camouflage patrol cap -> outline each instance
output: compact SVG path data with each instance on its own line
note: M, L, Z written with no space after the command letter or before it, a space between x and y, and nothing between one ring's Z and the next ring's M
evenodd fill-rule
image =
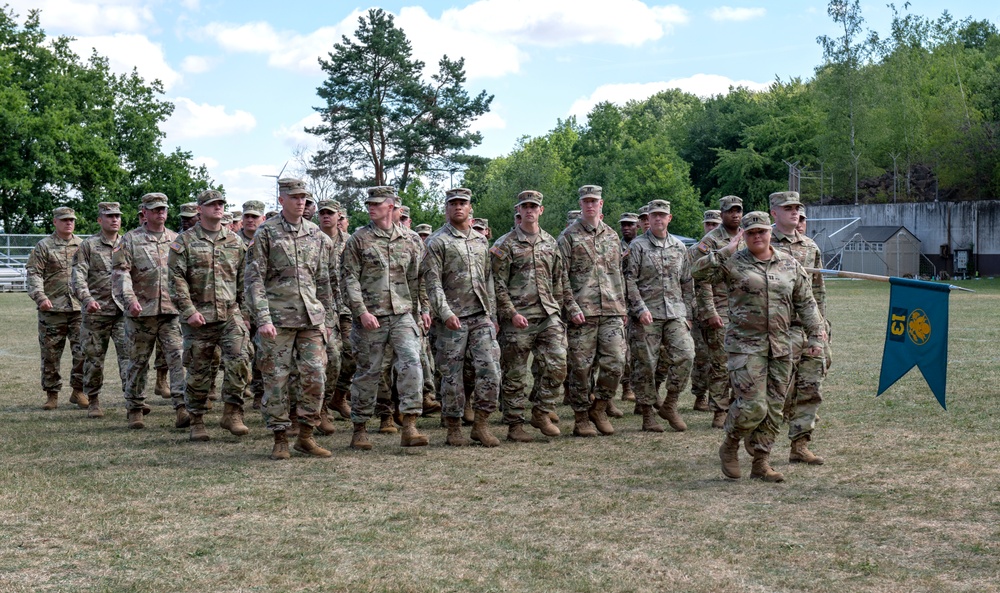
M760 211L753 211L743 216L741 222L741 228L745 231L756 229L771 229L771 220L768 213Z
M729 195L724 197L720 199L720 208L721 212L726 212L731 209L735 207L740 207L742 211L743 202L741 198L733 195Z
M634 224L638 223L638 215L634 213L628 212L624 212L621 216L618 222L621 224L624 223L629 223Z
M157 208L163 207L167 208L169 207L167 195L157 192L144 194L141 198L142 208L151 210Z
M342 208L340 203L335 200L322 200L318 202L317 212L321 212L325 210L330 211L335 213L340 212Z
M229 212L225 212L222 217L221 222L221 224L226 225L232 224L233 220L232 214Z
M121 215L120 203L116 202L102 202L98 204L98 215L110 215L114 214Z
M222 193L216 190L208 189L210 190L205 190L199 193L196 199L197 205L201 206L220 201L225 202L225 198Z
M278 180L279 193L282 195L301 195L309 193L303 180L292 178L283 178Z
M640 207L638 213L638 218L640 219L644 217L648 217L649 213L649 208L648 204Z
M402 206L400 209L401 213L401 217L410 218L410 208L407 206Z
M572 222L579 218L581 214L581 210L571 210L567 212L567 222Z
M516 198L516 206L520 206L522 204L531 203L539 205L542 205L543 197L543 193L533 190L526 190L519 193Z
M466 200L471 202L472 195L470 190L466 188L455 188L447 190L446 195L446 202L454 200Z
M648 210L649 214L657 213L670 214L670 202L665 200L661 200L657 199L649 202L648 206Z
M430 224L420 224L413 228L415 232L422 236L430 235L433 230Z
M365 203L383 203L386 199L391 199L395 202L399 200L395 192L395 188L391 186L376 186L367 189L367 197Z
M807 218L806 213L806 211L805 207L801 207L800 209L799 207L799 213L800 219L805 219Z
M799 194L798 192L790 191L785 191L783 192L779 192L771 193L769 197L770 208L774 209L788 205L795 205L801 207L802 205Z
M305 194L305 198L306 202L311 202L316 205L316 200L311 192L306 191Z
M270 210L272 211L268 211L265 215L265 219L270 219L279 214L279 212L274 210Z
M485 229L489 228L489 224L488 219L482 218L474 218L472 228L475 229Z
M703 217L703 223L717 223L721 224L722 221L721 216L721 211L717 210L705 210Z
M181 205L180 210L180 217L187 218L194 217L198 215L197 202L190 202Z
M57 220L72 219L76 219L75 212L73 208L66 206L58 207L53 210L53 218Z
M602 199L602 187L595 185L585 185L580 187L578 191L580 199L593 198Z
M247 215L262 216L265 210L265 206L263 202L255 200L251 200L243 203L242 208L242 214Z

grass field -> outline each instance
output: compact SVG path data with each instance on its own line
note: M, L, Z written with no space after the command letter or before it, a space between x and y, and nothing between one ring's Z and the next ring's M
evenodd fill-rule
M0 591L142 591L462 591L801 591L845 593L859 591L1000 591L1000 418L998 393L1000 281L967 282L978 293L951 295L949 411L942 411L915 370L879 399L874 399L885 327L889 286L850 281L831 281L829 310L834 327L835 362L825 386L826 401L812 448L828 460L822 467L789 466L784 434L773 458L785 484L723 480L717 454L722 432L710 428L710 414L690 412L691 396L683 396L687 433L642 434L638 415L615 421L616 436L588 439L567 437L515 447L447 449L437 418L419 421L432 446L404 454L395 436L375 435L373 452L350 452L348 423L338 422L338 433L318 440L335 451L333 459L269 462L270 438L256 413L247 414L252 434L239 440L218 428L219 408L209 416L210 443L189 443L186 430L174 430L169 406L155 396L146 431L127 431L113 356L109 356L105 419L91 420L68 402L68 385L55 412L41 411L35 312L25 294L0 294L0 561ZM560 407L564 430L571 413ZM749 475L749 460L743 452L744 475Z

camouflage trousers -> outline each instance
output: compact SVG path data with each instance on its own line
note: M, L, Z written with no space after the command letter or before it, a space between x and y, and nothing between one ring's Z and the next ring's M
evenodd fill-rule
M214 359L217 351L221 350L221 360L224 371L224 376L221 394L223 402L243 407L244 401L243 396L251 371L246 344L249 340L249 332L240 314L233 314L228 320L209 323L196 328L182 323L185 367L187 371L186 384L184 395L186 408L191 414L204 415L207 411L208 395L217 374L217 366Z
M117 357L119 373L123 390L127 380L127 371L130 359L125 332L125 317L120 314L111 316L84 314L81 327L81 341L84 354L83 383L83 392L91 399L100 395L104 381L104 368L109 342L114 342Z
M267 429L274 431L285 430L291 425L289 411L294 404L299 423L315 427L319 424L326 374L326 344L325 327L290 328L277 326L275 338L264 338L258 333L255 339L259 356L264 389L261 411ZM291 397L290 375L297 374L299 386L294 402Z
M574 411L587 411L590 406L590 390L592 371L594 374L594 399L612 399L617 390L624 370L625 348L624 322L620 316L588 317L585 323L581 325L570 324L567 329L567 355L569 402Z
M727 416L724 427L727 434L738 439L745 438L749 447L757 451L770 452L778 432L782 410L791 379L792 367L792 357L770 357L766 355L730 353L728 357L728 369L734 397Z
M149 363L155 344L159 343L168 364L172 406L178 408L184 405L185 377L185 370L183 366L183 345L178 315L155 315L142 317L126 317L126 342L131 359L128 369L125 396L127 409L140 409L144 407L145 392Z
M338 386L338 379L341 371L342 351L343 345L340 332L339 324L331 329L331 333L326 345L327 358L326 373L324 392L323 405L329 405L333 400L333 396Z
M393 365L397 379L396 384L399 395L399 411L403 414L418 414L422 413L421 387L423 380L420 358L420 331L412 315L406 314L377 317L380 328L369 330L362 327L358 320L353 323L350 339L356 363L356 371L351 384L352 423L366 423L374 413L376 399L383 381L385 357L396 357Z
M72 357L72 367L70 377L70 384L73 389L82 389L83 383L84 354L80 338L81 320L81 312L66 312L38 311L38 335L41 357L41 386L44 392L58 392L63 388L60 370L61 357L67 341L69 341Z
M710 406L713 411L728 411L733 398L727 366L729 356L725 349L725 327L721 328L708 327L707 322L702 325L702 333L708 358L708 374L706 378L707 384L707 390Z
M245 391L245 397L252 397L263 396L263 381L258 360L257 349L254 340L258 328L251 323L248 329L248 338L245 343L245 355L250 364L251 372L250 380Z
M356 362L353 349L351 342L352 320L350 314L342 314L340 317L339 328L341 343L341 353L340 370L336 384L336 388L346 393L350 392L353 377L356 371Z
M793 368L791 381L783 411L783 417L789 424L788 436L791 441L803 437L810 438L819 418L818 409L822 401L822 383L826 375L826 356L813 357L805 354L809 336L799 327L797 331L793 331L791 342Z
M691 375L691 389L692 393L696 398L706 396L708 392L708 385L711 372L711 362L709 349L706 343L703 328L703 323L695 321L690 333L693 340L695 351L695 357L693 363Z
M525 410L528 402L546 412L554 411L559 393L559 389L567 374L566 360L567 350L565 326L559 316L554 314L546 318L529 319L527 328L521 329L514 327L511 321L503 321L499 336L501 369L503 378L501 389L503 420L504 424L522 424L525 420ZM527 391L527 380L529 376L528 359L532 355L530 374L535 378L530 397Z
M657 370L661 364L666 366L667 394L678 395L685 387L690 375L695 354L693 341L685 319L655 320L649 325L643 325L634 318L629 341L633 356L632 384L638 404L656 406L658 398Z
M634 321L630 316L627 321L625 327L626 342L625 343L625 359L624 368L620 384L624 393L625 390L632 388L632 380L631 378L633 366L633 361L628 336L630 336L631 331L631 327Z
M442 322L435 323L437 357L436 364L442 373L441 393L442 415L446 417L459 417L463 415L466 402L466 387L464 373L466 362L474 369L473 409L490 413L495 412L500 387L499 348L493 323L486 314L482 313L460 318L461 328L457 330L450 329Z
M159 339L156 339L157 344L155 348L154 361L153 367L157 370L168 369L168 365L164 354L163 347Z
M398 388L396 384L397 378L392 368L393 353L390 345L383 359L383 378L380 384L376 403L375 414L380 417L393 412L394 408L398 406L399 400ZM421 333L420 358L423 376L422 387L422 394L425 398L434 399L436 390L434 382L435 368L431 358L428 334L422 330L420 319L416 317L415 321Z

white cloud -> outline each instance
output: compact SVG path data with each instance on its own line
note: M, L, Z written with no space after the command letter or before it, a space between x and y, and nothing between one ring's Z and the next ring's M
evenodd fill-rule
M225 106L221 105L198 104L187 98L179 97L173 100L175 107L174 114L164 123L164 129L168 137L172 142L185 139L215 137L248 132L256 126L256 121L253 115L246 111L238 110L230 114L226 112Z
M167 63L162 46L151 41L143 34L118 33L113 35L79 37L71 42L72 49L84 59L87 59L93 50L108 58L110 69L118 74L129 73L136 67L140 76L149 81L159 79L167 91L183 78Z
M723 6L711 10L709 14L710 18L715 21L735 21L740 22L762 17L766 15L766 9L761 7L759 8L736 8L727 6Z
M181 5L188 10L193 11L198 11L200 8L200 0L182 0Z
M239 205L248 200L254 199L263 201L269 209L276 208L276 177L282 165L278 165L251 165L222 171L217 180L221 182L226 191L227 201L235 205Z
M624 104L631 100L642 100L662 91L675 88L702 97L708 97L728 93L730 87L745 87L752 90L766 90L771 83L762 83L746 80L735 81L725 76L706 74L697 74L691 77L660 82L642 83L612 84L599 86L590 96L577 99L570 108L569 114L583 118L598 103L607 101L618 104Z
M274 137L279 139L288 147L294 149L298 147L304 147L306 150L313 151L320 147L322 143L319 137L304 131L308 127L314 127L322 124L322 119L319 113L315 112L288 126L283 125L274 131Z
M198 156L191 159L190 158L190 162L193 166L198 167L204 165L207 169L211 170L217 168L220 164L218 160L212 157L206 156Z
M181 70L187 73L195 74L199 74L207 72L212 69L216 61L208 57L192 55L184 58L181 64Z
M472 122L470 127L471 131L481 132L489 130L495 130L506 129L507 123L502 116L495 112L488 112Z
M47 31L57 34L84 35L95 35L127 32L132 33L142 31L155 22L149 0L5 0L23 19L31 9L41 9L41 23Z

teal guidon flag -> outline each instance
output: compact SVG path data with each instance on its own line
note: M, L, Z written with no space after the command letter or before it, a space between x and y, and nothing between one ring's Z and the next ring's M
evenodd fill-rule
M942 408L946 409L946 394L949 297L951 287L945 284L892 277L888 320L878 390L879 396L916 365L922 374Z

